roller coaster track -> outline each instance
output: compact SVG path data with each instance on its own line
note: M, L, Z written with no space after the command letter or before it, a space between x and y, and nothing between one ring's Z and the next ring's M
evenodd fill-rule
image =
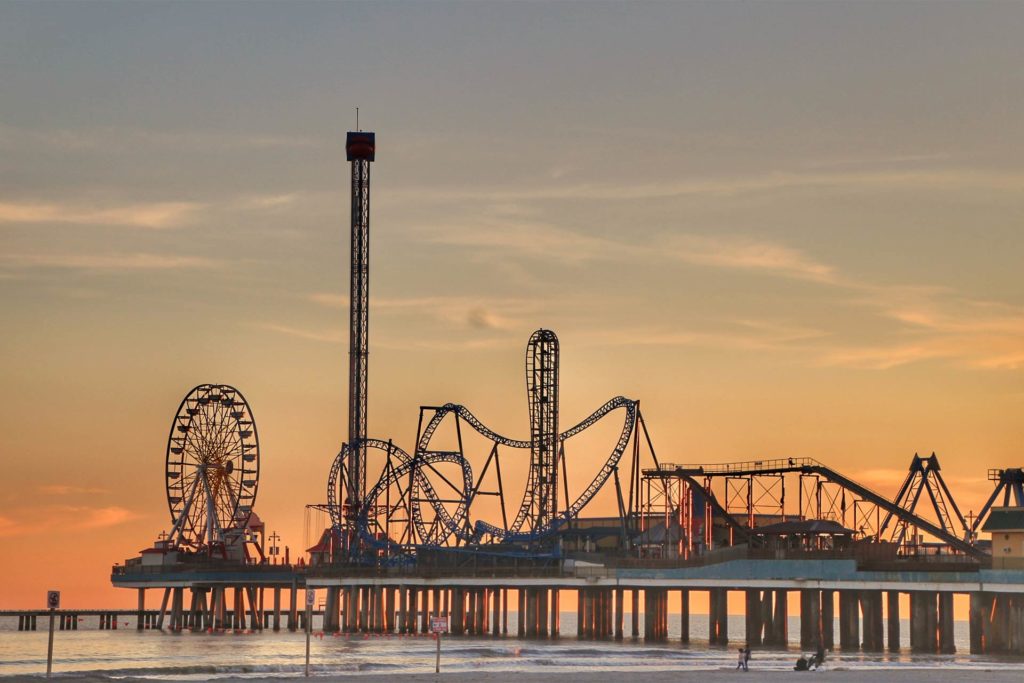
M900 506L858 482L815 460L809 458L760 461L714 465L679 465L664 463L656 470L645 470L643 475L658 477L682 477L694 485L695 479L700 477L777 475L789 473L814 474L851 492L872 503L891 515L930 534L953 548L973 557L979 558L987 556L984 552L967 541Z
M379 540L370 530L372 516L378 508L378 500L388 488L411 476L411 484L408 491L411 519L419 538L419 545L438 546L453 536L466 543L475 544L487 535L496 540L521 542L536 540L551 533L580 513L613 474L633 434L637 412L636 402L624 397L617 397L608 401L579 423L559 434L559 443L563 443L594 425L614 410L625 409L623 428L611 453L593 479L568 508L544 526L521 533L530 505L530 481L514 522L506 529L479 520L471 529L466 522L472 501L473 475L470 463L460 452L430 450L430 441L445 417L453 414L463 420L482 436L496 445L526 450L530 449L530 442L506 437L489 428L463 405L447 404L438 408L421 433L414 456L391 443L377 439L366 439L361 442L365 448L383 451L397 462L366 494L355 520L362 542L372 547L383 548L398 545L392 540ZM438 462L458 465L463 473L461 497L454 512L449 512L427 474ZM342 528L344 513L338 499L339 486L349 445L345 444L337 455L328 478L328 504L335 527ZM428 524L424 518L423 502L433 510L434 520Z
M614 471L632 435L636 416L636 402L621 396L608 401L579 423L559 434L559 442L563 443L592 426L614 410L625 408L626 417L616 445L596 476L572 504L549 523L526 533L520 532L531 508L531 495L534 488L532 481L528 481L522 502L514 520L507 530L481 521L476 522L473 541L478 541L483 536L488 535L498 540L513 541L527 541L539 538L553 531L580 512L603 486ZM437 428L448 414L454 414L473 428L476 432L496 445L521 449L529 449L531 445L529 441L513 439L500 434L489 428L464 406L450 403L435 409L435 413L422 431L418 446L419 452L429 452L427 448Z

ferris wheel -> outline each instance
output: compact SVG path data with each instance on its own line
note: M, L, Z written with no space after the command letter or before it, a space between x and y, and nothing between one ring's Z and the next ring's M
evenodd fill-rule
M173 527L168 539L174 546L192 550L223 548L244 534L255 502L259 479L259 440L250 407L238 389L227 385L203 384L192 389L182 401L171 426L166 455L166 491Z

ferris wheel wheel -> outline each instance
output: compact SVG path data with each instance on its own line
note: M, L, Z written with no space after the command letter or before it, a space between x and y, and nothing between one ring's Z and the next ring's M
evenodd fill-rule
M192 389L184 398L171 425L166 458L166 491L173 527L168 539L174 546L192 550L223 548L244 534L251 515L259 483L259 440L250 407L240 392L229 385L203 384Z

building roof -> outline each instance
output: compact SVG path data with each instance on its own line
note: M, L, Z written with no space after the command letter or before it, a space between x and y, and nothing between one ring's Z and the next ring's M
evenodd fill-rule
M751 533L759 535L790 535L794 534L807 535L853 535L855 531L847 528L832 520L802 520L800 521L789 521L757 527L751 530Z
M993 507L989 516L982 528L983 531L1024 531L1024 507Z

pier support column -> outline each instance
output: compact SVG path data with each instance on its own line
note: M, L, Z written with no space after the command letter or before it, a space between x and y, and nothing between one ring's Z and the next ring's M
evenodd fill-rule
M821 614L821 629L822 647L827 650L834 649L835 592L827 589L821 592L820 604Z
M427 588L417 591L421 594L420 597L421 606L420 611L420 632L425 634L429 632L430 628L429 597L430 592ZM485 593L482 589L480 592L482 599Z
M339 611L338 598L340 591L338 587L330 586L327 589L322 626L324 633L332 633L337 630L335 622Z
M281 619L281 587L276 585L273 589L273 612L272 629L276 632L280 631Z
M760 613L760 620L763 632L762 641L762 645L767 646L776 646L774 630L774 616L773 601L774 591L770 590L765 590L761 592Z
M257 586L249 586L248 591L250 605L252 612L252 618L250 622L250 628L259 631L263 631L265 624L265 612L263 608L262 588ZM335 621L337 617L335 613Z
M137 624L136 629L141 631L144 627L145 603L145 588L137 588Z
M954 633L953 594L948 592L939 593L938 600L938 629L939 651L943 654L952 654L956 652Z
M631 592L631 637L635 639L639 638L639 589L634 588Z
M937 651L937 630L936 593L928 591L914 591L910 593L911 603L911 651L933 653Z
M727 598L727 590L720 588L709 589L709 643L715 645L724 645L728 643Z
M969 614L969 627L970 649L970 654L983 654L985 651L985 632L984 628L985 620L985 603L984 594L979 592L971 592L969 599L970 603Z
M800 591L800 605L801 609L800 626L800 642L802 648L816 650L821 643L821 627L820 590L805 589Z
M156 629L161 630L163 627L164 617L170 596L171 590L170 588L165 588L162 598L160 607L157 616Z
M395 607L396 589L391 586L385 587L384 624L384 630L388 633L395 633ZM435 604L437 601L437 597L438 591L435 589Z
M773 641L775 645L783 648L787 646L788 640L788 591L784 590L774 590L774 612L772 620Z
M200 597L203 595L204 589L193 587L190 592L190 603L188 611L185 618L184 627L193 631L201 630L200 605Z
M883 647L883 626L882 603L882 594L880 590L860 590L859 597L863 619L863 631L862 648L867 651L881 651Z
M452 591L452 600L451 607L453 624L452 629L453 634L458 635L464 635L465 631L465 618L464 589L455 587Z
M927 621L927 652L938 652L938 622L937 599L937 592L930 591L926 594L925 605Z
M690 637L690 591L687 589L681 589L680 634L680 641L683 643L689 643Z
M615 639L620 641L624 639L624 590L620 588L615 590L615 618L614 635Z
M233 611L234 609L234 630L246 629L245 614L245 601L242 587L235 585L234 590Z
M549 634L551 638L560 638L560 593L558 588L552 588L550 596L550 629Z
M649 588L644 590L644 642L650 642L655 640L655 609L653 591Z
M491 633L492 637L496 637L500 635L501 629L501 603L502 589L497 588L492 590L491 622Z
M900 648L900 619L899 592L891 590L887 592L887 642L888 650L892 652L898 652Z
M290 594L289 611L287 623L287 627L288 631L293 632L297 630L297 614L298 610L297 599L297 585L294 580L290 588Z
M747 646L758 646L762 645L761 600L761 591L757 589L745 589L745 638Z
M171 622L171 630L175 632L180 632L182 627L183 597L183 587L175 587L173 590Z
M404 587L400 587L398 590L399 605L398 610L398 633L405 634L409 632L408 623L408 611L407 607L408 593ZM454 622L449 626L453 634L455 633L454 628Z
M517 637L522 639L525 635L525 611L526 607L525 588L516 588L517 598Z
M859 603L857 591L851 590L840 590L839 595L840 619L840 647L846 651L853 651L859 649Z
M537 589L525 589L526 597L526 613L525 638L536 638L538 635L538 614L539 598Z
M586 589L577 589L577 638L581 639L585 638L585 628L586 610L585 610L587 595Z

